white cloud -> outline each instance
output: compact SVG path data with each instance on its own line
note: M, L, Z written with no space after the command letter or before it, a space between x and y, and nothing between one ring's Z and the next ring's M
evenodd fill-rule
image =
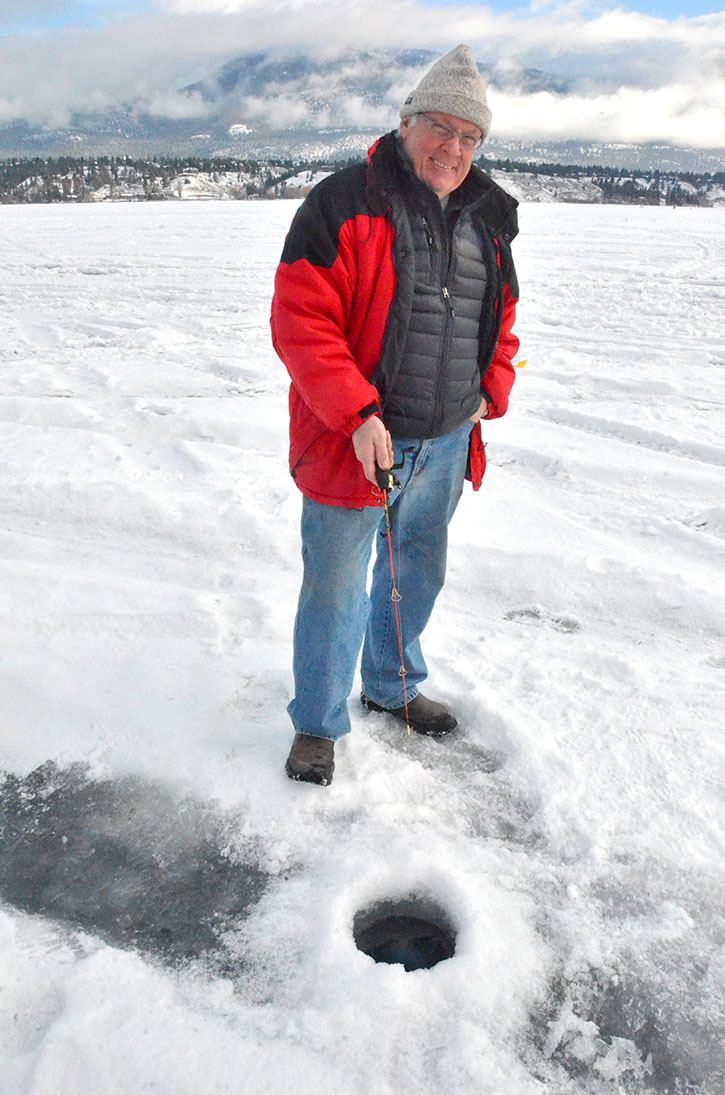
M341 118L348 125L352 127L358 126L362 128L377 127L382 131L390 127L396 121L391 116L391 110L390 106L373 107L359 96L351 95L342 100L336 122L339 126Z
M543 70L572 89L566 97L492 93L493 134L594 138L602 140L664 140L688 145L725 146L725 13L668 21L619 8L592 12L584 3L532 3L530 10L495 14L484 7L434 7L420 0L338 0L333 7L320 0L157 0L152 10L98 28L0 38L0 121L22 116L35 125L65 125L73 111L113 107L140 96L147 110L171 118L204 117L204 102L178 95L178 88L201 79L235 56L257 50L291 52L301 49L329 58L347 49L402 48L448 49L460 41L469 41L479 58L512 75L528 66ZM372 109L352 93L342 97L335 118L316 120L385 127L395 122L398 107L416 80L401 74L382 106ZM274 99L265 102L250 100L243 105L252 119L280 128L310 117L310 108L297 98L293 87L281 84ZM28 0L38 11L54 0Z
M209 106L198 93L184 94L176 92L162 93L151 93L144 97L144 112L155 117L177 120L205 118L209 113Z
M577 136L600 141L635 143L651 141L701 148L725 147L725 116L722 105L725 100L725 81L712 88L707 96L693 95L693 89L685 85L677 85L653 90L622 87L612 94L593 96L570 95L562 96L544 92L528 95L492 94L492 107L497 123L496 134L520 138L562 140Z
M249 120L263 123L274 130L282 130L291 128L311 121L313 116L307 104L293 97L280 95L266 98L245 97L240 102L240 114L245 121Z

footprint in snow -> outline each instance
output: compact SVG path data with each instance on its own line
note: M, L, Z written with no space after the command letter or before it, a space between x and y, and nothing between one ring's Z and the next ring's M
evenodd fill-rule
M511 621L539 621L561 632L568 633L573 633L581 630L581 622L574 617L566 615L550 615L545 609L538 605L517 609L512 609L505 613L504 619Z

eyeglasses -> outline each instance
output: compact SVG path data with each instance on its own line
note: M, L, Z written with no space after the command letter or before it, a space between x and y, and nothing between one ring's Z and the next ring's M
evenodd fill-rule
M438 122L425 113L421 113L420 115L431 130L443 143L457 137L462 148L471 151L478 149L483 144L483 137L477 138L471 134L462 134L457 130L443 123Z

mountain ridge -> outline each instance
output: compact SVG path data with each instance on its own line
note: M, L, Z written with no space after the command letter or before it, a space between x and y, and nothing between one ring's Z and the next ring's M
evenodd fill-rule
M117 155L190 155L339 160L363 154L376 135L396 127L401 99L439 55L430 50L349 50L333 58L317 60L304 53L250 52L233 57L201 79L178 87L174 100L175 118L152 112L152 104L133 98L114 111L75 113L67 126L53 130L33 127L22 121L0 126L0 156ZM661 143L627 144L585 140L542 141L511 138L495 132L486 142L486 151L494 156L530 160L687 171L716 171L722 167L723 151L677 147ZM478 67L493 91L566 95L570 85L539 69L482 63Z

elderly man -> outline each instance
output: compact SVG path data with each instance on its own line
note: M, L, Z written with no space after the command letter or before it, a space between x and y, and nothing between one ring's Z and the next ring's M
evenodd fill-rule
M518 289L509 245L516 232L516 203L472 162L491 125L484 85L469 47L461 45L437 61L404 103L399 130L377 140L364 162L337 172L314 188L294 217L276 277L271 326L275 349L290 373L290 471L303 494L302 531L303 579L294 632L294 697L288 709L296 733L285 768L290 778L326 785L332 781L335 739L351 730L347 706L360 647L363 701L368 708L406 721L415 732L437 736L454 730L458 722L446 708L418 691L428 672L419 641L445 578L447 530L467 476L478 489L486 464L479 419L504 415L514 376L512 358L519 346L512 330ZM396 587L395 601L382 504L389 497ZM370 594L366 593L368 565L375 532L380 532ZM395 467L395 484L380 489L377 470Z

